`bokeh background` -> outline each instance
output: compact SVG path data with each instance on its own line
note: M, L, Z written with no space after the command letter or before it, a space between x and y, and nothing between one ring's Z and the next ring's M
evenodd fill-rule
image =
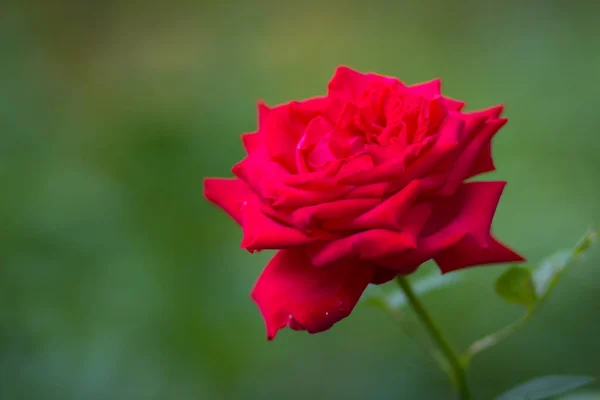
M267 343L262 320L247 294L271 253L249 254L238 247L242 235L233 221L202 198L202 178L229 175L231 166L244 156L238 134L256 129L256 100L274 104L322 94L337 64L398 77L411 84L441 76L446 94L467 101L469 110L505 102L509 124L496 136L494 154L499 171L490 176L509 181L495 221L496 234L536 262L556 250L573 245L589 225L600 225L600 43L600 3L589 1L525 1L437 0L373 2L201 2L69 1L52 0L0 4L0 370L0 399L449 399L450 384L437 367L382 311L361 307L327 333L314 335L286 330ZM513 337L476 358L469 374L477 399L489 399L521 381L547 374L580 374L600 376L600 250L570 270L533 322ZM466 270L460 283L423 298L453 342L460 348L520 316L520 308L505 304L493 294L493 283L504 266Z

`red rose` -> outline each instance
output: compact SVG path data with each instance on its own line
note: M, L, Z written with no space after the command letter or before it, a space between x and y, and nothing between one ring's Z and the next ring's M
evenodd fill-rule
M259 278L251 294L265 319L268 338L272 339L278 330L288 325L293 329L319 333L349 315L367 285L387 282L398 274L409 274L427 260L434 259L443 273L482 264L522 261L522 257L491 236L490 227L505 182L463 182L470 177L494 170L491 154L491 138L508 120L500 117L502 106L476 112L461 112L464 103L441 96L439 79L409 87L396 79L372 74L362 74L345 67L338 67L325 96L270 108L260 103L258 132L241 136L248 156L233 168L235 179L206 179L205 196L222 208L243 227L242 247L252 252L264 249L279 249Z

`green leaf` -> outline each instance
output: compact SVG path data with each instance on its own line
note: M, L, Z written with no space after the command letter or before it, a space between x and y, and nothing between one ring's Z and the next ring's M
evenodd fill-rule
M519 304L529 307L533 305L536 302L537 298L536 292L531 272L529 268L522 266L513 266L505 271L496 281L495 290L504 300L510 303Z
M540 298L544 298L556 284L571 260L572 255L572 251L565 251L567 250L558 252L542 261L539 267L535 271L533 277L537 296Z
M600 390L582 390L584 391L579 391L567 394L563 396L558 397L557 400L600 400Z
M577 257L589 249L597 239L597 232L589 228L586 233L576 246L574 250L574 256Z
M552 290L567 267L577 260L581 258L590 248L595 241L597 236L596 232L589 229L572 250L565 250L558 252L541 262L540 266L534 273L534 282L538 298L543 299Z
M519 385L501 395L497 400L539 400L566 393L581 387L592 382L596 378L585 376L547 376L540 377Z
M600 390L579 390L574 393L570 393L563 396L557 397L557 400L600 400Z

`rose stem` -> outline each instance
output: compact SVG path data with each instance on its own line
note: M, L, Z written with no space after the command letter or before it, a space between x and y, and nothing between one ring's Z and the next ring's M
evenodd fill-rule
M440 350L447 360L449 365L452 370L455 384L460 395L463 400L471 399L466 377L466 372L456 353L443 335L438 327L432 318L416 295L412 287L405 276L398 275L395 280L406 296L409 303L425 326L430 336L436 343Z

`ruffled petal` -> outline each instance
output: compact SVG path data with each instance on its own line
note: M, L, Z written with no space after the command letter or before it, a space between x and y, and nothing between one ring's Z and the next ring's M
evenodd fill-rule
M249 190L245 182L239 179L208 178L204 180L204 196L210 201L220 207L232 217L238 224L242 225L242 206L248 194Z
M276 199L283 185L281 181L290 174L278 163L270 160L266 153L265 147L261 144L258 148L232 168L233 174L246 182L250 188L262 198L272 200Z
M420 180L416 180L411 182L401 190L396 193L374 207L349 222L345 229L379 229L400 230L401 226L402 218L414 203L421 192L422 188Z
M373 76L361 73L345 66L341 66L336 69L334 76L328 85L328 96L333 97L339 97L350 100L358 101L365 92L371 85L373 81Z
M329 265L344 260L349 261L355 259L359 259L365 261L371 261L375 263L379 259L404 251L417 248L417 237L409 232L399 232L381 229L371 229L325 243L321 249L311 254L314 265L320 267L329 268Z
M398 188L400 188L412 180L423 176L449 156L458 148L464 125L463 119L458 115L451 115L446 118L441 127L438 138L429 151L424 152L413 164L408 167L406 165L406 158L409 154L402 154L396 159L391 160L375 166L369 170L360 172L343 178L339 181L344 184L359 185L387 181L396 178L401 178L401 182L398 183Z
M472 140L467 143L464 149L457 158L448 175L446 183L440 193L442 195L451 195L461 184L466 179L473 176L473 171L480 172L489 172L485 170L493 166L491 155L490 141L500 128L506 124L507 118L487 120L482 127L478 127ZM483 152L486 148L486 144L489 152Z
M278 194L273 202L273 207L278 208L288 208L292 209L302 207L309 206L331 201L342 199L354 189L350 186L344 185L339 185L323 190L306 190L298 188L283 186L279 188Z
M298 209L292 213L292 222L301 229L311 229L314 227L321 227L328 230L330 222L339 225L348 225L352 220L356 216L366 212L376 206L380 201L379 199L360 198L356 199L345 199L318 204L313 206L303 207Z
M305 248L280 250L269 263L259 278L251 294L251 298L256 302L264 319L269 341L274 338L278 330L288 326L296 330L305 330L311 333L317 333L328 329L335 323L349 315L366 287L373 278L375 267L355 260L333 264L325 268L316 268L310 261Z
M316 237L309 236L294 227L287 226L269 217L262 212L259 199L256 195L252 194L242 208L242 222L244 235L242 240L241 247L251 251L267 249L282 249L294 247L298 247L310 244L318 240Z
M417 249L410 249L390 255L386 258L377 261L377 265L400 271L404 273L410 273L425 261L441 256L440 262L445 270L459 269L460 265L469 266L488 263L515 261L519 256L507 248L500 248L496 240L491 234L490 229L496 208L506 182L472 182L462 184L453 196L432 200L427 203L419 203L418 207L429 207L431 212L425 225L420 229ZM454 255L460 256L454 263L450 257ZM472 252L474 258L469 258L467 252Z
M296 145L299 139L298 134L293 128L290 119L289 104L276 107L272 109L267 108L263 103L259 107L259 112L261 124L259 130L269 155L272 160L277 162L286 168L289 172L293 173L297 171L295 157L296 149Z
M463 183L453 196L436 199L433 208L433 213L423 232L424 238L420 247L427 250L433 255L455 244L467 235L473 238L478 245L482 247L488 246L490 237L490 229L495 212L506 182L500 181L491 181L489 182L475 182Z

